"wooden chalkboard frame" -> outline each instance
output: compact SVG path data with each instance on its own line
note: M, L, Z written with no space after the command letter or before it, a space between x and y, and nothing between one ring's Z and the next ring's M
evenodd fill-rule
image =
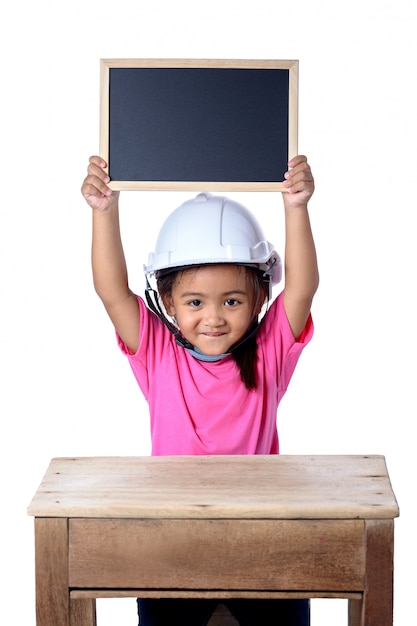
M266 180L254 179L245 175L245 180L218 180L203 176L196 180L173 179L167 180L154 178L139 180L140 176L132 176L130 180L121 180L122 176L112 177L112 163L114 163L113 171L117 171L116 148L112 154L110 144L116 145L119 135L113 134L116 123L112 122L112 102L125 102L129 94L115 93L115 86L111 95L111 71L119 69L137 70L148 69L188 69L197 70L201 69L266 70L284 70L285 80L285 93L279 95L285 111L284 121L278 122L284 125L287 143L284 148L279 146L281 161L285 158L285 164L298 153L298 60L240 60L210 59L100 59L100 155L109 164L108 171L112 179L110 187L116 190L166 190L253 191L284 191L281 179ZM133 76L131 74L113 73L114 80L113 85L117 84L115 77ZM268 78L272 73L263 72L257 74ZM123 135L130 136L125 127ZM251 77L255 74L247 72L246 77ZM123 115L117 114L125 123ZM119 164L119 173L124 168ZM235 72L239 77L244 74ZM212 75L220 76L220 72ZM265 106L271 106L267 102Z

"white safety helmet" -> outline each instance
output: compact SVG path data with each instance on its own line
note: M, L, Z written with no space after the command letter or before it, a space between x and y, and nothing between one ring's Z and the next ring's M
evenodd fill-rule
M169 271L193 265L228 263L255 267L262 271L269 286L269 300L271 296L271 286L279 283L282 276L282 267L280 258L271 243L266 240L259 224L251 212L240 203L223 196L214 196L208 193L200 193L193 199L185 202L170 214L161 227L156 243L155 251L149 254L148 264L143 267L147 278L163 270Z

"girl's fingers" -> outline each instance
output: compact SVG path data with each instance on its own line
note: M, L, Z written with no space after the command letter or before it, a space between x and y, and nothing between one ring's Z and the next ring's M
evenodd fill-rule
M291 169L295 168L298 165L302 163L307 163L307 159L306 156L302 155L297 155L289 161L288 166Z
M88 175L96 177L106 183L110 181L110 179L106 171L101 167L94 163L90 163L87 170L88 171Z
M105 168L107 164L106 163L101 157L94 155L89 158L89 163L91 164L95 164L102 168Z

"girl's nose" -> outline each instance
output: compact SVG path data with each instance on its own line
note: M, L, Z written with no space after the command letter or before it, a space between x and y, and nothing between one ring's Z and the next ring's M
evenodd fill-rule
M206 307L205 312L204 321L207 325L212 327L215 326L219 326L223 321L221 309L222 308L215 305L210 306Z

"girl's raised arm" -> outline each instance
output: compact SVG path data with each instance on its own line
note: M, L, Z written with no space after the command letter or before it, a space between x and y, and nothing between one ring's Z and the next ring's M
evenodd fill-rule
M309 315L313 298L319 283L319 277L316 253L310 222L308 210L308 203L314 191L314 181L310 167L305 156L297 156L289 162L289 169L285 176L284 185L288 191L282 194L285 208L286 241L285 248L285 274L284 305L289 322L295 338L299 337L303 330Z
M83 182L81 190L83 196L92 209L93 222L92 241L92 264L94 285L116 330L123 341L133 353L137 351L139 344L139 327L140 321L138 301L129 287L127 270L120 232L118 203L119 199L119 192L113 191L106 185L110 179L105 171L106 163L98 156L90 157L87 175Z

